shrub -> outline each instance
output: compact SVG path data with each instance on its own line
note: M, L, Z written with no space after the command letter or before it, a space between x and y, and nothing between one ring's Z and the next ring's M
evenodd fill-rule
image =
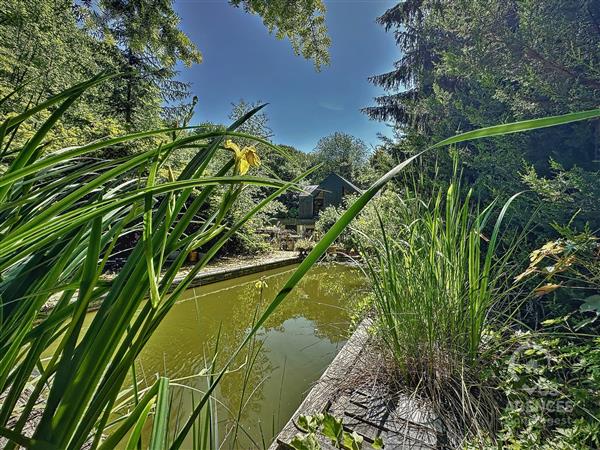
M538 332L519 332L508 334L496 334L489 343L502 350L486 370L491 382L498 386L498 392L502 394L503 404L500 415L496 439L502 442L502 448L535 450L598 448L600 444L600 359L599 338L573 334L567 326L554 327ZM488 438L487 445L477 440L467 448L478 449L495 449L499 447ZM571 320L571 327L586 319L578 314L579 318Z
M301 255L305 255L307 254L314 248L315 244L313 241L306 239L299 239L295 244L295 248L294 246L295 251L298 251Z
M488 346L495 348L497 356L485 373L498 387L504 401L500 418L498 437L506 448L531 449L565 449L598 448L600 444L600 345L598 318L600 314L600 246L597 238L588 230L578 232L554 225L562 237L547 243L531 253L529 267L517 277L517 282L531 286L532 302L544 308L545 314L540 321L528 320L539 329L534 330L521 327L502 333L490 333ZM490 439L485 448L497 448ZM480 441L471 448L482 448Z
M346 210L348 205L352 204L356 197L350 195L345 197L343 205L339 206L329 205L321 212L318 219L315 223L315 233L319 236L323 236L339 219ZM335 243L347 251L355 247L355 241L351 229L347 228L336 240Z

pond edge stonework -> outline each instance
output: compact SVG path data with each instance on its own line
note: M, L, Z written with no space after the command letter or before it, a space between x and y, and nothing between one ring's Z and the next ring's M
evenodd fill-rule
M289 450L294 448L289 444L297 434L306 435L297 425L299 415L313 415L326 412L343 420L344 430L350 433L356 432L364 438L362 449L367 450L372 448L371 443L377 438L382 438L385 449L434 449L438 447L441 427L439 421L425 405L408 395L393 393L385 386L369 381L374 368L369 366L376 362L378 352L370 329L373 323L372 319L367 318L362 321L346 343L313 387L270 446L268 450ZM323 450L336 449L329 440L318 434L317 439Z

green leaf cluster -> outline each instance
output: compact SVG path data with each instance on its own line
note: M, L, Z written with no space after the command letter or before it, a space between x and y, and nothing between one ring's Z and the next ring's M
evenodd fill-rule
M137 447L147 413L154 410L154 425L150 448L179 448L207 404L216 385L212 383L181 426L167 434L169 394L169 381L163 378L139 391L134 375L134 392L121 390L137 356L182 292L218 251L244 224L287 189L293 188L308 172L291 181L233 174L234 160L228 157L212 176L205 171L217 153L226 152L221 141L228 136L252 140L252 136L234 131L258 109L250 111L225 130L201 132L171 139L180 129L157 129L95 141L84 146L68 147L46 155L42 151L44 139L69 108L90 89L115 79L110 75L98 75L4 121L0 126L0 157L8 167L0 177L0 416L0 435L7 450L20 445L33 448L80 449L83 445L110 450L132 430L130 447ZM142 224L143 238L138 241L115 279L107 281L100 277L121 235ZM84 157L92 151L149 137L157 137L159 144L132 157L103 161ZM269 194L228 225L224 223L245 185L268 186ZM156 175L169 154L184 147L196 150L177 178L159 181ZM49 115L22 147L12 139L21 125L45 112ZM210 242L204 255L180 281L174 281L189 252ZM199 211L216 196L218 207L191 232L188 227ZM90 304L101 304L88 328L82 325ZM147 176L132 179L132 174L146 169ZM116 411L122 411L120 420L113 420ZM230 356L233 361L242 346Z
M360 450L365 439L355 431L351 433L344 431L343 421L327 412L325 413L308 416L303 414L298 417L297 426L307 434L297 434L290 443L291 447L297 450L320 450L321 446L317 438L317 433L328 439L335 448L351 450ZM372 449L378 449L383 448L383 440L379 437L371 443Z

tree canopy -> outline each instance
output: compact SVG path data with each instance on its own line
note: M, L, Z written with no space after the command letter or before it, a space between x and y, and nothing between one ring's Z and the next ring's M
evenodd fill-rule
M0 55L0 99L17 89L17 93L0 104L0 114L19 111L102 71L120 73L108 86L86 92L84 101L62 118L63 127L53 130L53 137L60 137L63 144L160 126L183 122L190 109L190 86L178 79L178 64L189 65L201 63L201 52L180 27L180 19L174 9L174 1L131 0L0 0L0 39L3 43ZM284 1L230 0L230 4L262 17L265 26L279 38L287 38L297 54L313 60L317 69L329 62L328 49L330 43L325 24L325 6L321 0ZM27 129L21 129L22 140L28 137ZM69 128L77 124L77 135Z
M361 175L361 171L366 165L369 155L368 147L363 141L349 134L341 132L336 132L320 139L312 155L316 163L321 163L323 166L314 173L313 178L319 181L329 173L334 172L351 181L357 181Z
M270 32L274 32L278 39L288 39L296 54L312 60L317 70L330 62L328 50L331 42L327 32L325 21L326 6L322 0L230 0L230 4L239 7L243 7L246 11L259 15L263 20L264 24Z
M386 94L376 99L376 104L364 111L374 119L394 121L400 138L394 145L392 152L411 153L434 141L456 133L494 124L596 108L600 102L600 3L592 0L505 1L489 0L406 0L387 10L378 20L388 30L392 31L402 55L390 72L372 77L372 81L387 90ZM547 217L548 221L558 220L564 223L579 210L578 221L594 221L600 226L598 205L592 207L590 201L599 191L592 181L597 178L600 167L600 120L542 130L529 134L468 143L458 148L464 172L481 196L498 196L529 187L537 191L545 200L559 199L560 206ZM435 154L443 173L449 174L448 155Z
M195 44L179 28L180 19L173 9L173 1L156 2L145 0L87 0L81 3L82 25L94 36L100 40L108 42L118 54L118 67L123 76L116 79L112 85L111 102L115 110L128 126L135 128L152 125L158 118L160 112L166 113L164 117L176 122L178 106L169 103L185 101L189 95L189 85L177 80L176 64L180 62L188 67L201 61L201 55Z

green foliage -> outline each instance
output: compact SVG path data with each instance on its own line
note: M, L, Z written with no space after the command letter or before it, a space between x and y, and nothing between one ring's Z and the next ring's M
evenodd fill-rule
M399 124L438 133L451 124L461 124L458 129L466 129L495 122L499 116L521 119L533 115L555 114L580 109L589 109L597 105L597 95L600 88L596 47L600 38L596 26L600 11L598 5L587 0L534 2L530 1L519 3L484 0L451 2L409 0L396 5L378 19L382 25L397 32L396 39L404 54L392 72L374 77L373 81L388 89L409 87L405 94L383 96L381 109L367 110L377 117L395 118Z
M368 159L369 153L366 145L363 141L348 134L340 132L337 132L319 140L315 149L312 153L314 160L322 165L313 176L313 180L320 182L324 177L333 172L338 174L352 182L359 179Z
M268 241L268 234L261 234L261 230L270 225L270 219L275 216L283 215L286 209L282 203L278 200L274 200L257 214L250 220L246 222L236 235L232 237L222 249L222 253L236 255L248 255L266 253L273 250L272 246ZM225 219L225 224L234 223L245 215L247 211L259 204L262 197L263 199L266 191L256 187L250 187L242 192L238 198L237 203L233 206L229 217ZM212 209L216 211L218 204L213 204Z
M195 45L191 41L179 28L180 19L174 11L172 1L156 2L145 0L134 0L118 1L99 0L81 3L82 20L89 33L95 36L101 41L110 43L112 48L118 55L118 69L124 76L112 82L110 100L117 116L133 130L151 126L157 126L160 122L160 114L163 110L162 102L178 102L186 99L189 94L189 85L176 80L176 64L180 62L186 66L201 62L201 56ZM177 107L165 110L168 123L178 122Z
M596 1L585 0L513 1L486 0L445 2L437 0L409 0L397 4L380 17L379 21L388 30L393 30L402 56L389 73L373 77L373 81L387 90L387 94L377 99L378 105L365 110L374 118L394 120L399 131L397 147L389 151L414 153L424 142L434 142L458 130L467 131L501 121L510 121L595 108L600 102L600 60L598 55L600 6ZM594 229L600 226L597 202L590 201L598 194L596 185L590 181L598 178L600 121L590 121L518 136L506 136L492 140L469 143L458 148L465 175L482 201L509 197L511 193L525 188L524 181L540 195L539 200L530 196L520 200L520 224L527 222L538 202L542 200L543 221L565 223L580 208L579 225L589 220ZM442 152L426 158L428 171L437 163L438 174L449 179L452 173L448 155ZM547 195L549 190L566 195L557 202L551 202ZM543 229L544 237L550 236L551 229Z
M598 225L597 221L600 216L600 186L597 181L600 173L584 170L580 167L575 166L567 170L556 161L550 160L551 175L540 176L534 167L530 166L522 175L523 182L532 190L537 193L544 202L543 207L539 214L539 220L543 223L550 223L568 218L564 212L575 212L575 217L571 222L579 227L589 224Z
M345 209L343 205L341 206L330 205L328 206L320 212L319 217L315 223L315 232L320 236L326 233L341 216ZM346 241L347 233L343 233L336 242L340 244Z
M215 154L223 151L221 141L255 111L251 112L224 131L201 133L172 140L168 136L172 130L153 130L98 141L45 156L40 152L45 138L67 109L88 90L112 77L98 76L54 96L38 106L4 120L0 128L0 146L8 168L0 177L0 324L0 393L3 399L0 409L0 435L10 440L5 449L45 445L63 449L79 449L85 442L92 448L112 449L131 429L138 429L153 402L156 406L152 446L164 449L168 380L162 379L142 392L120 392L138 354L182 292L218 251L246 222L303 177L288 183L273 179L230 174L235 162L228 158L213 177L205 172ZM121 234L142 223L143 235L115 279L107 283L99 278ZM81 158L88 153L114 145L154 136L162 141L159 145L128 159L107 162ZM273 188L268 196L226 227L224 221L246 184ZM194 147L197 151L176 180L161 182L155 177L168 154L182 147ZM53 111L22 148L13 148L9 137L21 124L45 110ZM211 384L189 417L173 432L172 448L179 448L217 385ZM178 284L173 282L189 251L210 242L206 252ZM186 232L197 214L213 197L219 197L217 213L205 218L195 231ZM92 303L102 304L88 328L82 326L87 308ZM137 183L123 182L123 178L145 168L148 176ZM109 421L111 414L123 407L121 421ZM167 263L167 255L178 253L176 260ZM40 363L45 352L50 352L49 360ZM193 188L201 189L197 196L191 197ZM249 135L237 134L240 138L251 139ZM40 314L49 305L49 314ZM15 154L7 162L5 154ZM32 437L24 431L33 428Z
M316 69L318 70L324 65L328 65L330 61L328 50L331 42L328 36L325 21L326 6L322 0L299 0L291 2L286 0L229 0L230 4L238 7L243 6L247 11L261 16L264 24L270 32L274 32L278 39L288 39L297 55L301 55L305 58L313 60Z
M488 369L504 398L505 404L499 420L499 431L496 437L503 447L509 449L568 449L595 448L600 445L600 379L600 340L596 337L573 334L568 329L576 325L571 323L570 327L561 326L552 330L544 330L540 332L509 335L496 334L489 344L504 349ZM499 448L489 440L486 445L478 441L467 448ZM513 343L508 347L507 342Z
M529 267L518 277L519 281L529 280L538 284L534 291L538 302L543 302L551 313L542 323L543 327L536 332L529 332L515 336L516 344L497 364L495 373L499 376L501 389L507 400L507 405L502 415L500 437L511 448L557 448L562 449L599 447L600 441L600 411L598 407L600 396L600 358L597 320L600 314L597 301L600 293L600 259L598 238L588 231L578 232L569 227L556 227L561 236L531 253Z
M340 236L335 242L347 251L360 249L367 253L376 248L384 240L383 232L391 236L398 236L405 231L407 218L404 214L408 203L415 201L416 192L425 199L426 193L420 194L416 185L412 188L403 187L401 190L392 188L385 189L365 207L354 221ZM328 231L355 199L355 195L350 195L345 198L343 206L329 206L323 210L315 224L316 235L322 235ZM385 226L382 230L381 221Z
M389 188L385 190L366 207L350 228L348 232L350 236L346 238L345 242L350 242L350 245L355 248L360 248L368 253L377 242L382 242L384 238L383 231L391 236L396 236L403 232L406 226L405 217L403 213L407 207L407 203L414 200L415 191L405 188L400 192L394 189ZM381 226L382 221L385 225L384 231Z
M53 93L60 92L75 83L103 70L116 69L113 51L107 43L96 40L82 28L70 0L53 0L41 2L33 0L3 0L0 10L0 99L19 89L14 94L0 105L0 115L4 116L37 104ZM113 114L110 103L98 88L91 88L82 94L84 101L77 103L65 113L47 136L47 150L77 144L108 136L115 136L124 132L124 127ZM41 112L36 121L23 122L13 144L23 143L34 134L37 126L49 116L49 112Z
M290 445L293 449L298 450L321 450L321 447L316 438L316 435L313 433L309 433L307 436L297 435L290 441Z
M526 309L530 309L532 303L547 310L542 322L529 320L537 329L523 329L528 315L510 328L487 333L485 345L493 354L482 373L485 381L496 386L502 400L497 434L481 441L473 441L467 448L497 448L496 442L501 442L503 448L518 449L573 449L598 447L600 440L600 411L598 407L600 395L600 358L597 319L599 315L597 300L600 289L600 264L598 240L588 229L578 233L569 227L555 227L562 237L545 244L531 253L529 267L514 280L519 284L527 286L525 292L532 292L532 300ZM521 312L513 310L513 316Z
M318 433L328 439L334 447L339 449L358 450L362 448L364 438L354 431L352 433L344 432L343 421L326 412L327 413L308 416L300 414L297 425L307 434L297 434L289 444L296 450L319 450L322 448L316 437ZM373 448L382 448L383 443L379 437L374 443Z
M366 250L371 249L383 240L382 229L380 223L380 218L385 224L385 231L393 235L401 231L405 224L401 211L404 204L403 195L411 195L408 189L402 195L392 189L385 189L364 208L356 219L338 238L335 243L340 246L346 251L351 251L361 249ZM356 199L356 195L347 195L341 206L329 206L323 210L315 224L315 231L319 236L326 233Z
M369 185L382 175L391 169L400 159L395 159L390 152L388 152L385 144L379 146L370 154L367 162L361 169L356 177L356 185L363 186Z

